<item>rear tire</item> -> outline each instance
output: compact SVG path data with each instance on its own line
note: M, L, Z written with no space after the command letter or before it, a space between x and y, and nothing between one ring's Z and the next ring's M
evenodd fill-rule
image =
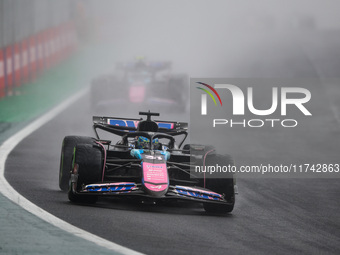
M96 183L101 181L102 174L103 168L103 158L101 149L95 145L85 144L78 144L75 148L73 156L73 173L78 175L77 181L75 183L71 183L68 194L69 200L76 203L94 203L98 200L96 195L81 195L76 193L81 191L82 187L88 184ZM75 165L77 169L77 173L75 173Z
M203 206L206 212L210 213L221 214L226 214L232 212L235 202L234 178L233 174L229 174L231 175L225 178L206 179L206 188L217 193L224 195L224 198L231 204L224 204L204 203ZM217 164L221 166L229 166L227 165L234 166L234 161L230 155L221 155L217 154L215 155L207 156L206 165L215 165Z
M69 182L72 165L72 159L74 147L78 144L82 143L83 144L92 144L94 140L94 138L81 136L66 136L63 141L62 145L60 162L59 177L59 185L60 189L64 191L68 191L69 187Z

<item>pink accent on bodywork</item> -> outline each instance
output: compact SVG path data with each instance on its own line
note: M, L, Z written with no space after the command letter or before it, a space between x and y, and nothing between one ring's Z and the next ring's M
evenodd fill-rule
M135 185L136 187L136 184L132 182L117 182L115 183L107 183L93 184L85 185L88 186L109 186L122 185L126 185L130 186Z
M174 123L166 122L155 122L158 124L170 124L170 129L174 129L175 128L175 124ZM132 120L121 120L121 119L119 120L124 122L124 125L115 124L118 126L122 126L124 127L128 126L128 125L127 121L131 121ZM138 126L139 121L133 121L134 127L137 128ZM117 119L112 119L108 118L107 120L107 124L111 124L110 123L111 120L115 120Z
M165 190L168 186L169 185L155 185L147 183L145 183L145 187L150 190L153 191L161 191Z
M186 191L198 192L203 193L208 195L208 194L212 195L221 196L221 194L216 193L216 192L204 190L195 188L180 186L176 186L176 188Z
M145 187L152 191L161 191L165 190L168 186L168 177L166 164L156 164L145 162L143 162L143 172ZM150 183L145 183L147 182L152 182Z
M140 103L144 101L145 95L145 86L143 84L135 83L134 85L130 87L129 92L129 98L130 102L135 103Z
M103 144L97 141L95 142L103 148L104 156L103 170L102 173L102 183L104 179L105 168L106 164L106 156L107 158L106 150Z

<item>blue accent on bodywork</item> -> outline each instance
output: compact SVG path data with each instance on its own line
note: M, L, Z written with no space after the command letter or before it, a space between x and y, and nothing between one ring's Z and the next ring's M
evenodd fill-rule
M124 193L129 192L137 188L136 184L134 183L125 183L123 184L113 184L101 185L103 184L95 185L97 184L88 185L86 186L86 190L84 191L93 192L120 192Z
M158 127L161 128L171 129L171 125L173 124L169 123L164 123L160 122L159 124L158 122Z
M130 154L131 156L136 158L138 159L142 159L142 155L144 152L144 150L142 149L132 149L130 152ZM167 162L170 158L170 154L171 156L170 152L166 151L159 151L161 155L164 155L164 158Z
M126 120L120 119L116 119L112 118L111 120L109 117L108 122L108 124L115 126L128 127L133 127L137 128L137 124L136 124L138 121L131 120L127 119ZM157 122L159 128L172 129L172 125L174 125L173 123L159 122Z
M178 193L182 195L195 197L199 198L215 200L221 200L218 197L210 196L209 195L196 192L191 191L191 192L179 189L176 189L177 193Z
M164 155L166 161L168 161L170 157L170 152L166 151L163 151L159 152L163 155Z
M130 154L131 156L136 158L138 159L142 159L141 153L142 155L144 152L144 150L142 149L132 149L130 152Z
M208 192L210 191L198 190L193 190L189 188L184 187L176 186L175 191L177 194L187 196L199 198L211 200L216 200L218 201L223 200L223 196L219 194Z

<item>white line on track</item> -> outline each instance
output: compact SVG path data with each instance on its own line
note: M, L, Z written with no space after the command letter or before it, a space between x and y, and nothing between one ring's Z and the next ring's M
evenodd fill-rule
M33 132L55 117L73 103L87 93L87 88L78 93L63 102L39 118L34 121L4 142L0 147L0 193L1 193L12 201L20 206L27 211L47 222L55 226L76 236L94 243L100 246L119 253L122 254L142 254L140 253L97 236L72 225L54 216L31 202L17 192L7 181L4 176L5 167L5 163L10 152L25 138Z

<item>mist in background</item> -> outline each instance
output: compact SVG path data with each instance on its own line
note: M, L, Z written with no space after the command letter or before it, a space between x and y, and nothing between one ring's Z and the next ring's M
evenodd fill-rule
M97 67L99 73L113 72L116 62L133 60L137 56L143 56L149 61L168 60L173 62L174 71L185 72L192 77L221 77L310 76L305 72L297 74L295 70L286 70L286 64L293 64L299 69L307 69L302 60L294 61L295 51L303 50L307 59L323 61L322 65L332 65L328 60L334 62L334 56L338 42L340 23L340 18L337 12L340 6L339 2L334 0L316 1L299 0L295 1L262 0L258 1L160 1L72 0L48 1L0 0L0 47L6 47L39 32L66 22L73 21L75 25L79 46L89 46L83 51L94 53L88 61L89 69ZM327 69L327 75L337 75Z
M80 88L89 86L94 78L114 72L117 62L133 61L137 57L141 56L150 61L172 61L173 73L186 73L188 77L201 78L223 77L236 78L313 78L338 77L340 68L340 18L338 14L340 3L334 0L316 1L279 1L275 0L245 1L164 1L68 0L50 1L0 0L0 47L6 49L12 44L12 54L17 42L63 24L71 24L76 36L77 50L67 52L63 61L58 63L58 68L63 67L69 71L68 76L75 79L64 80L64 74L53 76L53 66L46 67L46 62L42 62L42 70L49 70L49 76L65 94L61 100ZM324 84L320 82L323 86L321 92L330 104L335 120L340 104L340 95L337 82ZM19 92L31 85L25 86L12 85L11 89L6 88L7 95L22 95L27 92ZM136 117L136 112L127 114L123 106L118 109L108 109L114 115ZM188 113L178 114L171 116L165 114L165 118L181 120L188 120ZM71 59L75 56L82 56L66 66L67 59ZM32 103L43 106L42 96ZM20 93L10 93L13 88ZM52 84L49 79L43 83ZM53 91L50 96L59 95ZM15 69L13 60L10 65ZM89 120L92 114L89 109Z
M89 13L93 13L95 18L92 29L92 37L107 44L108 58L111 52L117 53L120 59L125 60L142 55L150 59L161 59L172 60L175 68L181 71L186 71L193 77L217 76L221 77L276 76L286 76L285 72L273 74L271 70L247 70L252 68L253 62L266 62L267 54L279 55L279 51L290 51L291 44L311 44L315 47L325 47L332 39L332 34L337 34L340 27L340 19L336 12L339 6L338 1L262 1L157 1L88 1L85 5ZM278 63L288 57L284 54L278 57L273 56L271 62Z

